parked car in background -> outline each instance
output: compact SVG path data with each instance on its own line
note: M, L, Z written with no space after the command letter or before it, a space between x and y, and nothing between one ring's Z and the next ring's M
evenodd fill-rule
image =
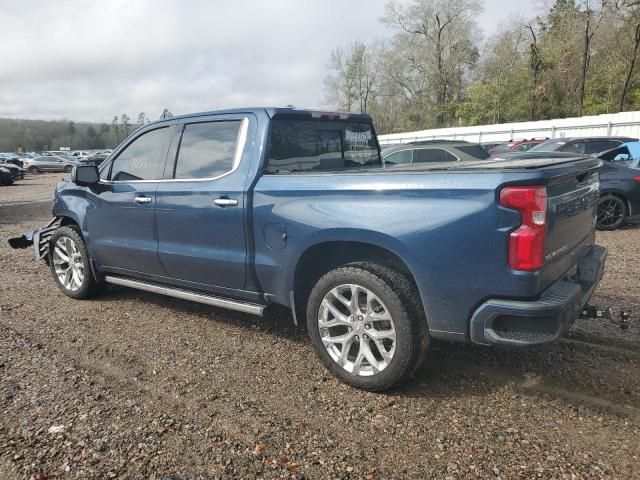
M0 160L4 160L7 162L5 163L10 163L22 168L23 166L23 162L22 157L18 154L6 152L2 153L0 153Z
M85 165L93 165L98 166L110 155L107 153L97 153L85 158L80 158L77 160L78 164Z
M627 218L640 214L640 142L630 142L598 155L604 162L599 171L600 181L600 198L597 210L597 221L596 225L599 230L614 230L620 227Z
M15 180L13 174L10 169L5 166L1 165L0 166L0 185L5 186L11 185L13 184Z
M548 140L546 137L542 139L515 140L495 146L487 151L492 155L495 155L500 153L513 152L525 152L529 150L535 146L544 142Z
M70 153L70 155L76 158L86 158L92 155L91 154L91 153L87 151L85 151L77 150Z
M44 172L71 172L76 161L70 159L57 156L42 156L34 159L24 160L24 168L32 174L36 174Z
M577 154L597 154L617 147L627 142L637 141L639 139L628 137L582 137L578 138L562 138L550 139L542 143L531 148L528 152L565 152Z
M14 181L24 178L24 174L25 170L22 168L12 163L6 159L0 158L0 165L6 169L10 172Z
M70 154L70 152L65 150L60 150L56 151L45 151L41 152L41 154L36 156L36 158L40 156L55 156L66 155Z
M451 162L475 160L482 160L491 157L481 145L462 141L433 140L409 143L388 148L383 151L383 161L386 166L441 162Z

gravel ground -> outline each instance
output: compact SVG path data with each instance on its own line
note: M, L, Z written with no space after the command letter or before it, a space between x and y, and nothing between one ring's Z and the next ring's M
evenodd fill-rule
M627 332L604 322L578 321L565 339L553 345L525 350L493 349L435 342L426 362L411 383L388 394L368 394L340 384L324 370L303 333L293 330L285 313L262 319L113 286L95 301L71 301L56 288L45 264L34 261L31 250L11 251L4 240L39 225L49 219L52 188L61 175L40 175L0 190L0 479L92 478L199 479L222 478L336 478L371 479L412 478L640 478L640 330L637 325L640 302L640 284L635 269L640 262L640 228L634 225L617 232L599 234L598 242L610 248L608 271L595 300L632 311L634 323Z

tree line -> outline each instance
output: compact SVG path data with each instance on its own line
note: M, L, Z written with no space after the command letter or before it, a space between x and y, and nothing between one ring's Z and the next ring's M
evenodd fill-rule
M0 152L21 151L35 151L58 150L62 147L69 147L74 150L114 148L132 132L140 126L151 122L145 113L141 112L134 121L125 113L119 116L115 116L110 123L100 123L78 122L66 120L56 120L52 121L12 119L0 118ZM164 109L161 118L172 115L168 110Z
M371 113L379 133L397 132L462 125L475 125L559 118L634 110L640 108L640 80L638 54L640 43L640 0L555 0L536 18L514 17L498 26L495 34L484 40L477 19L483 7L479 0L392 0L386 6L381 22L389 28L390 37L369 43L357 42L336 48L331 52L325 84L326 104L341 110Z

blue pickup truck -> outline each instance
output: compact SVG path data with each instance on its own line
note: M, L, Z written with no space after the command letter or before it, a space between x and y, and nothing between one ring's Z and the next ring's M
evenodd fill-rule
M432 338L487 345L527 346L557 340L579 315L603 275L607 250L594 244L595 208L599 193L598 171L600 159L583 156L385 166L370 116L273 108L256 108L194 114L160 120L136 130L100 166L82 165L56 187L52 220L45 226L10 242L17 248L33 244L38 257L47 260L56 283L68 297L90 299L106 284L116 284L258 315L274 303L288 307L297 326L305 323L310 340L323 364L344 382L363 389L384 390L409 377L423 359Z

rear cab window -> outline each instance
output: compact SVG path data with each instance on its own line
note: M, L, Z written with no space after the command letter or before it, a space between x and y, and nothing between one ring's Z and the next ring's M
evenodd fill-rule
M361 169L382 168L382 162L375 133L371 123L343 120L274 118L271 124L270 145L267 161L266 174L336 173Z

